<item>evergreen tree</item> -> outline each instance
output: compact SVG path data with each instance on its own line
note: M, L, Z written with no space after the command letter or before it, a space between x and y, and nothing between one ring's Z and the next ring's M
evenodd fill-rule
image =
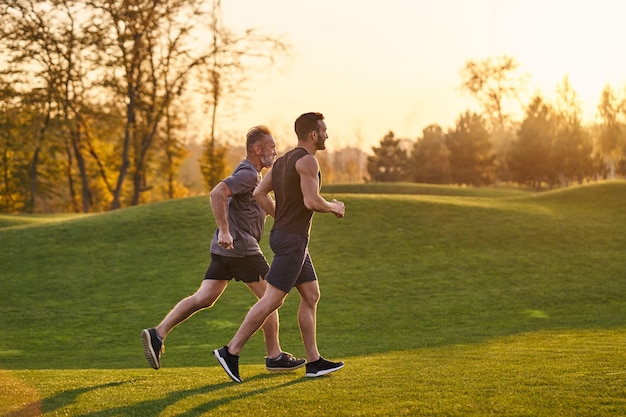
M411 158L411 167L414 181L422 183L445 184L452 182L449 156L450 152L446 145L446 138L441 127L437 125L430 125L423 130L423 137L415 142Z
M450 152L450 162L451 174L453 182L460 184L477 186L494 184L495 180L496 168L493 147L489 139L489 134L484 120L479 114L467 112L461 115L457 121L455 129L449 133L446 139L446 144Z
M513 143L508 156L509 166L513 180L523 184L531 185L540 189L543 183L554 184L556 180L556 176L552 161L556 130L556 122L553 108L545 103L541 97L537 95L533 99L527 110L518 135L518 139Z
M372 147L374 155L368 156L367 167L368 173L372 182L391 182L408 181L410 178L408 172L408 154L405 150L401 148L399 139L395 139L394 134L391 130L380 142L380 147Z

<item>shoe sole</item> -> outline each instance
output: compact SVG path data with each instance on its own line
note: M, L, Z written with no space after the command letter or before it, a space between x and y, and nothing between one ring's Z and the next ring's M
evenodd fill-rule
M144 354L149 364L153 369L158 370L160 367L160 362L156 353L152 348L151 337L149 330L145 329L142 332L142 341L144 349Z
M238 383L242 383L242 380L234 375L229 368L226 362L221 356L218 349L217 349L213 351L214 358L215 357L218 361L218 362L222 367L229 377L234 381Z
M302 362L304 363L291 367L288 368L284 367L276 367L272 368L266 366L266 370L272 372L286 372L296 370L301 368L306 365L306 362Z
M343 364L337 367L318 371L314 373L308 373L310 372L305 373L305 377L317 377L329 374L330 373L337 371L343 368L345 364Z

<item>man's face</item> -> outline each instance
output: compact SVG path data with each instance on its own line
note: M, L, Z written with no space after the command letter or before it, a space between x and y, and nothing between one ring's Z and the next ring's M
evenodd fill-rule
M261 146L262 152L260 158L263 167L268 168L272 168L275 158L277 154L276 150L276 146L274 138L270 135L267 135L261 142Z
M327 128L325 122L322 120L318 120L318 129L316 133L317 134L316 145L316 149L319 150L324 150L325 148L325 142L328 138L327 132Z

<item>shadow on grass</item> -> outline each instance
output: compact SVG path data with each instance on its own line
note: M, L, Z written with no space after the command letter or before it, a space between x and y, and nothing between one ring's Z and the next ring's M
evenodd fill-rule
M301 378L286 382L282 384L275 386L264 388L255 389L245 393L229 396L231 397L220 398L206 403L180 414L176 417L194 417L203 415L211 410L215 409L220 406L242 399L248 398L266 393L269 391L291 386L307 381L306 377L301 377ZM271 377L267 375L259 375L249 379L256 379L260 377L264 378Z
M70 404L76 401L77 397L85 393L102 389L119 386L133 381L132 381L114 382L64 391L45 399L28 404L21 409L5 415L2 417L22 417L39 416L43 413L53 412Z
M127 416L144 416L158 414L167 408L188 397L201 394L205 394L221 390L228 387L233 386L234 382L224 382L226 383L213 384L192 389L170 392L164 397L152 400L144 401L128 406L122 406L99 411L92 412L80 415L80 417L90 417ZM193 417L200 416L220 406L239 400L262 394L274 390L294 385L306 381L306 377L298 378L279 385L263 388L254 389L247 392L216 399L200 405L177 415L179 417ZM279 375L267 374L259 374L245 380L250 381L277 377Z

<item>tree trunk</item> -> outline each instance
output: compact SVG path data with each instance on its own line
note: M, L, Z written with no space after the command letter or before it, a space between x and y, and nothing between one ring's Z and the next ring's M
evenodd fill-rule
M29 213L33 213L35 209L35 204L37 192L38 169L37 169L39 160L40 146L35 149L31 163L30 170L30 194L25 211Z
M73 160L72 156L71 147L66 142L65 150L66 148L66 153L68 160L67 171L68 183L68 187L70 194L72 208L74 212L80 212L76 201L76 193L74 187L74 182L72 174L72 170Z
M126 125L122 156L122 163L120 167L118 178L113 195L113 200L111 206L111 210L119 209L121 205L120 201L122 188L130 163L129 158L129 153L131 138L134 134L135 126L134 99L134 94L129 93L130 100L127 109L127 121Z
M9 213L12 209L10 201L10 192L11 182L9 178L8 155L8 151L5 147L3 150L2 161L3 159L3 180L4 186L2 187L4 190L4 198L0 202L0 208L1 208Z
M142 188L143 190L142 177L142 170L141 166L137 166L135 171L133 173L133 193L131 203L131 205L135 206L139 204L140 196Z
M82 209L83 213L88 213L90 209L92 201L92 196L91 191L89 187L89 183L86 170L86 165L84 157L82 153L80 142L80 131L75 131L71 133L73 149L75 154L80 176L81 180Z

